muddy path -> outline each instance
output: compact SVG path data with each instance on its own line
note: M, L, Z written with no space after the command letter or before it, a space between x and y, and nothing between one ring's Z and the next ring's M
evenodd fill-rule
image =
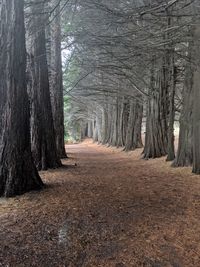
M145 161L141 159L141 149L134 152L124 153L120 149L108 148L87 141L81 144L67 146L70 158L63 161L64 167L60 169L40 173L47 186L43 191L28 193L10 200L0 199L0 266L49 266L94 267L98 266L135 267L145 266L160 267L200 267L200 177L191 174L190 168L174 169L163 159Z

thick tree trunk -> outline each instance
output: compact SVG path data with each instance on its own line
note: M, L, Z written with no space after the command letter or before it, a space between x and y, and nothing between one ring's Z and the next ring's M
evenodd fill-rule
M142 127L143 111L143 105L141 103L137 103L137 108L136 119L134 128L133 141L133 149L140 148L144 147L143 146L142 137Z
M93 132L92 121L90 121L92 120L88 121L88 137L91 138L92 138L93 134Z
M28 191L42 188L43 184L34 165L31 153L29 118L29 106L26 85L26 73L25 75L26 65L25 36L24 21L24 15L23 11L24 7L24 0L0 0L0 44L1 48L0 59L0 83L1 107L4 106L0 119L1 130L0 134L0 196L11 197Z
M125 147L125 151L133 150L137 148L141 148L142 146L141 129L143 112L143 108L141 104L136 100L132 100L131 102L130 100L130 109L128 123L127 131L126 136Z
M62 165L57 153L55 134L50 96L48 70L46 50L45 27L44 3L38 0L36 0L32 5L31 9L32 15L30 19L31 23L29 30L30 36L27 38L32 42L28 45L29 51L29 57L31 62L29 63L31 76L32 77L30 93L31 101L31 131L32 147L32 151L36 165L39 170L45 170L49 168L56 168Z
M80 122L80 132L81 138L80 136L81 141L85 139L87 135L87 123L86 125L83 121L81 124Z
M102 141L102 122L101 113L100 115L101 111L99 111L96 118L96 125L98 140L97 140L100 144Z
M136 116L136 102L135 100L131 100L130 103L130 109L129 114L128 125L126 137L125 146L125 151L128 151L132 149L133 141L133 135L134 127Z
M169 120L168 127L168 137L167 154L167 161L173 161L175 158L174 136L174 130L175 112L175 99L176 81L176 74L177 76L176 69L174 63L174 57L172 54L171 61L171 69L170 67L171 72L169 73L170 81L171 81L169 91L169 117L168 122Z
M194 71L191 63L188 63L187 69L186 72L185 81L183 90L183 105L180 118L180 128L177 154L176 155L175 159L172 165L174 167L178 167L191 166L193 161L193 150L192 146L193 132L192 118L193 108L193 75ZM190 52L190 56L191 58L191 54ZM192 48L191 46L188 47Z
M118 120L117 122L118 114L118 101L116 97L113 101L113 105L112 109L113 107L112 118L112 133L110 141L110 144L113 146L117 146L117 128Z
M123 116L122 131L122 137L123 145L125 146L127 131L128 127L129 113L130 106L128 101L126 100L125 99L124 107Z
M51 51L50 74L50 85L51 99L54 125L56 138L56 143L58 154L60 158L65 158L67 157L65 149L64 136L64 116L63 93L63 78L62 71L61 48L61 32L60 11L60 7L59 0L54 0L52 3L52 8L56 8L52 15L55 17L51 24Z
M166 80L168 78L166 75L166 69L165 65L161 70L160 69L156 75L154 72L155 64L153 61L152 67L151 80L150 91L149 89L150 95L148 101L147 113L146 130L145 140L144 157L145 159L152 158L156 158L164 156L167 154L168 125L167 121L168 109L168 86Z
M194 35L195 53L194 53L196 61L196 69L194 73L194 79L193 100L193 173L200 174L200 108L199 110L200 104L200 55L199 57L200 51L199 47L200 33L200 26L198 25L195 30Z
M98 132L96 123L96 119L93 123L93 141L96 142L98 141Z

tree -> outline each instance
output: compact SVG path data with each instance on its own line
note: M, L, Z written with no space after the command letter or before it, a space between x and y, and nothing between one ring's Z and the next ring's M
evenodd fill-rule
M193 97L193 82L194 68L192 64L191 63L191 50L193 50L193 46L190 41L189 52L190 50L188 58L190 60L186 62L186 71L183 90L183 102L180 119L180 128L178 142L178 148L175 159L172 165L174 167L184 167L191 166L193 162L193 146L192 142L193 138L193 124L192 126L193 102L194 98Z
M193 147L193 173L200 174L200 138L199 140L200 132L200 113L199 109L200 97L200 59L199 55L200 49L199 50L200 33L200 29L199 24L196 20L196 26L194 32L194 40L195 50L194 55L196 60L195 61L196 64L194 73L193 78L193 116L192 120L193 132L193 143L192 141Z
M1 111L0 124L1 128L0 135L0 196L11 197L28 191L42 188L43 184L35 167L31 153L29 115L29 105L26 84L26 59L25 40L24 17L24 1L20 0L0 0L0 44L1 48L0 59L0 103Z
M198 47L199 37L197 33L191 35L192 29L199 19L199 0L173 1L169 0L163 1L151 0L109 1L88 0L79 2L71 0L66 11L63 43L72 51L66 62L67 79L65 91L72 103L69 117L72 121L71 125L79 125L81 129L88 125L89 136L93 136L94 141L118 147L122 146L126 150L134 149L141 146L141 128L145 133L145 144L143 154L145 159L166 156L166 161L173 161L173 166L184 166L193 165L193 172L200 173L199 133L199 114L198 110L199 96L199 64L195 64L199 53ZM178 151L175 156L174 133L174 127L179 120L180 130ZM195 55L190 56L193 51L193 41L195 41Z
M50 66L50 88L52 108L54 125L55 131L57 151L60 158L66 158L66 155L64 139L64 113L63 100L64 102L63 95L63 77L62 70L61 47L61 28L60 5L60 0L53 0L51 7L54 11L52 15L53 15L53 19L50 25L51 28L50 33L51 37Z
M31 104L31 140L33 157L38 170L45 170L49 168L56 168L62 165L57 152L54 126L53 121L52 109L50 97L49 76L47 60L45 27L46 18L45 7L45 2L37 0L31 3L29 14L29 22L27 23L28 33L28 38L27 36L28 43L27 45L29 57L29 93Z

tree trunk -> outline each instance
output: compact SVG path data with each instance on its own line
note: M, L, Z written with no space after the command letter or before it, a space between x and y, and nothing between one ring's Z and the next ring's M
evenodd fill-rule
M142 147L141 128L143 113L143 106L136 100L131 100L130 103L130 109L128 123L127 131L126 135L125 148L124 150L126 151L133 150L137 148L141 148Z
M200 33L200 26L198 25L195 30L194 33L195 55L196 63L197 64L196 69L194 73L194 77L193 106L193 173L200 174L200 113L199 109L200 99L200 55L199 57L200 51L199 47Z
M136 115L136 119L134 128L133 141L133 149L140 148L144 147L143 146L142 137L142 127L143 111L143 105L141 103L137 103Z
M98 141L98 132L96 122L96 120L94 120L93 125L93 141L96 142Z
M54 127L53 120L49 86L49 80L47 60L46 50L45 27L44 3L38 0L35 0L31 7L31 11L32 15L30 17L31 25L29 25L29 34L28 39L30 42L28 46L29 50L29 56L30 60L29 64L32 81L31 82L30 96L31 100L31 129L32 151L36 165L39 170L45 170L49 168L56 168L61 166L61 162L58 156L57 152Z
M145 140L144 157L145 159L152 158L156 158L167 155L167 145L168 133L167 128L168 100L168 96L167 92L168 88L166 80L167 79L166 74L166 68L163 62L161 63L164 65L158 73L154 73L155 71L155 64L153 61L152 68L151 78L150 91L149 89L150 95L148 101L147 113L146 130Z
M126 100L125 99L124 107L123 116L122 131L122 141L124 146L125 146L126 140L127 131L128 127L129 113L130 105L128 101Z
M119 108L118 117L118 138L117 147L122 147L124 145L123 140L123 122L124 106L124 96L122 99L121 97L119 103L118 107L119 105L118 110Z
M134 126L136 114L136 102L135 100L131 100L130 103L130 109L129 114L128 125L126 137L125 146L125 151L128 151L132 149L133 136Z
M96 124L98 139L98 143L101 143L102 141L102 119L100 114L101 112L99 109L99 114L97 114L96 120Z
M102 119L102 129L103 127L102 132L102 144L106 144L108 139L108 115L105 107L103 108Z
M92 123L91 119L89 122L88 120L88 137L91 138L92 138L93 132Z
M4 196L9 197L24 193L30 190L41 189L43 185L32 159L30 140L29 113L29 107L26 83L26 59L25 40L24 17L24 0L0 0L0 44L1 48L0 59L0 83L1 107L4 106L0 121L1 128L0 137L0 196Z
M168 122L169 120L168 131L168 137L167 154L167 161L173 161L175 158L174 136L174 129L175 111L175 99L176 81L176 68L174 65L174 55L172 55L171 58L171 64L169 76L170 78L169 99L169 117Z
M183 91L183 105L180 118L180 128L177 154L176 155L175 159L172 165L174 167L178 167L191 166L193 161L193 150L192 146L193 132L192 118L193 108L193 79L194 71L191 62L189 62L186 70L185 81ZM193 45L190 44L189 49L190 51L189 59L191 59L191 51L190 49L193 49Z
M65 149L64 134L64 115L63 92L63 77L62 70L61 47L61 32L60 11L60 7L59 0L54 0L53 3L52 8L56 8L52 15L55 17L51 24L51 51L50 74L50 83L51 101L52 105L53 117L55 131L57 151L60 158L65 158L67 157Z

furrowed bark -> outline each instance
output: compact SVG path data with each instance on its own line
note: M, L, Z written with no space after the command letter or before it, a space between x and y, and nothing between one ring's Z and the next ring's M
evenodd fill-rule
M50 72L50 88L52 108L53 118L55 131L56 143L59 158L65 158L67 157L65 149L64 134L64 114L63 91L63 77L62 70L61 47L61 28L60 7L59 0L54 0L52 4L52 8L56 8L52 15L55 17L51 24L51 49Z
M26 58L25 39L24 16L24 1L20 0L2 0L0 4L0 44L1 48L0 59L0 95L1 109L2 113L0 119L1 130L0 133L0 196L10 197L24 193L31 190L41 189L43 187L43 183L34 164L31 152L29 117L29 105L26 84Z
M61 166L61 162L57 153L55 134L50 96L49 83L49 77L48 70L46 49L45 26L44 3L38 0L36 0L31 7L31 14L30 20L28 40L29 66L29 71L31 79L30 88L31 114L31 140L33 157L38 170L45 170L49 168L56 168Z

